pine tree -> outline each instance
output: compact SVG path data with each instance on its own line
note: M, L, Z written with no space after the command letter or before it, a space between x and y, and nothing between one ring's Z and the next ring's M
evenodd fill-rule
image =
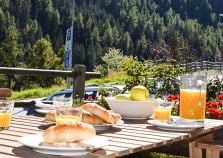
M62 65L61 61L55 53L54 53L51 42L43 38L41 39L39 39L33 46L30 55L29 59L30 59L29 67L33 68L44 69L62 69L63 66ZM42 78L38 78L34 79L34 78L32 79L42 87L47 87L55 83L56 79L49 77L44 77Z
M5 37L3 41L0 45L0 53L1 57L0 57L2 61L1 61L0 65L2 66L11 67L17 67L19 64L21 58L22 52L22 50L20 44L18 42L18 38L19 38L18 34L18 30L16 28L15 24L13 24L6 29L6 33Z
M0 25L1 23L0 28L0 41L2 41L4 37L5 33L6 25L5 27L6 21L6 19L4 13L0 7Z
M59 59L53 50L51 42L43 38L41 39L40 39L33 45L32 50L30 56L30 67L34 68L43 69L61 69L61 65L58 64L60 60Z

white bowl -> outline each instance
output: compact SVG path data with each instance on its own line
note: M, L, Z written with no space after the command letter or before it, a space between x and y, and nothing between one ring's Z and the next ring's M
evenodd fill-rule
M146 101L140 101L122 100L117 100L113 97L107 97L109 98L105 98L111 110L115 112L115 113L119 113L123 118L128 119L145 119L149 117L153 114L154 110L154 107L158 105L160 103L155 99L150 99Z

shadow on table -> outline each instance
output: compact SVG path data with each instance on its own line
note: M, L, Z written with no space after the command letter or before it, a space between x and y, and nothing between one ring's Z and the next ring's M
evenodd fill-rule
M115 133L121 131L121 129L117 127L112 127L106 130L98 131L95 133L99 134L110 133Z
M128 124L148 124L147 121L149 119L124 119L124 122Z
M33 149L24 146L20 146L20 147L13 148L12 152L17 156L19 157L26 158L56 158L61 157L66 158L66 156L61 156L49 155L40 153L33 151L31 150ZM76 158L91 158L95 157L90 155L92 154L86 154L88 155L76 156L74 157ZM98 151L94 151L94 153L105 153L105 151L103 150L96 150Z
M31 158L29 157L35 158L39 157L44 158L50 158L54 157L56 158L56 156L52 156L48 155L35 152L33 152L31 148L23 147L25 146L19 146L21 147L17 147L13 148L12 152L17 156L19 157L26 158Z
M56 124L54 123L44 123L46 124L41 124L43 125L38 126L38 129L45 130L50 127Z

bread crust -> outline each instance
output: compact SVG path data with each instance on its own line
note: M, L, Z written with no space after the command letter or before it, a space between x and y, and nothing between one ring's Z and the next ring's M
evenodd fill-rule
M113 124L115 122L114 119L110 113L104 108L100 106L95 103L87 103L83 105L82 108L90 113L91 113L97 116L105 121L105 122Z
M10 89L6 88L0 88L0 98L3 99L8 99L6 98L11 97L12 93L12 91Z
M122 118L120 114L116 113L111 113L112 116L114 120L114 124L115 123L121 120Z
M82 122L83 122L93 125L100 125L104 123L103 119L102 119L97 116L90 113L85 110L81 111L83 112L82 115Z
M59 143L64 142L69 143L76 142L92 138L93 137L96 135L96 132L92 125L81 122L75 122L77 123L65 124L60 124L53 126L49 127L43 134L43 139L45 143Z
M122 119L121 115L119 114L110 112L105 109L101 108L100 106L96 104L97 105L90 103L89 105L89 102L87 106L86 104L82 106L83 111L82 112L82 122L87 123L93 125L99 125L107 123L111 123L113 120L113 123L115 123ZM45 121L50 121L55 122L55 111L50 111L45 115L44 120ZM108 117L112 117L112 120L110 122L106 121L105 117L110 118ZM72 110L71 108L69 112L68 110L68 114L72 115ZM97 113L99 115L94 115ZM88 110L83 110L86 109Z
M52 110L50 111L45 115L44 120L44 121L48 121L55 122L56 121L55 118L55 112Z

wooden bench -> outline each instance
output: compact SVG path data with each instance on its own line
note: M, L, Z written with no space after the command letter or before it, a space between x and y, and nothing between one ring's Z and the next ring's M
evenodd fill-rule
M202 152L204 150L206 157L207 158L219 158L220 156L220 152L223 151L223 141L219 140L219 142L215 141L213 138L213 133L211 133L195 141L195 147L194 145L195 149L194 150L196 151L196 155L194 155L194 157L199 158L205 157L204 156Z

